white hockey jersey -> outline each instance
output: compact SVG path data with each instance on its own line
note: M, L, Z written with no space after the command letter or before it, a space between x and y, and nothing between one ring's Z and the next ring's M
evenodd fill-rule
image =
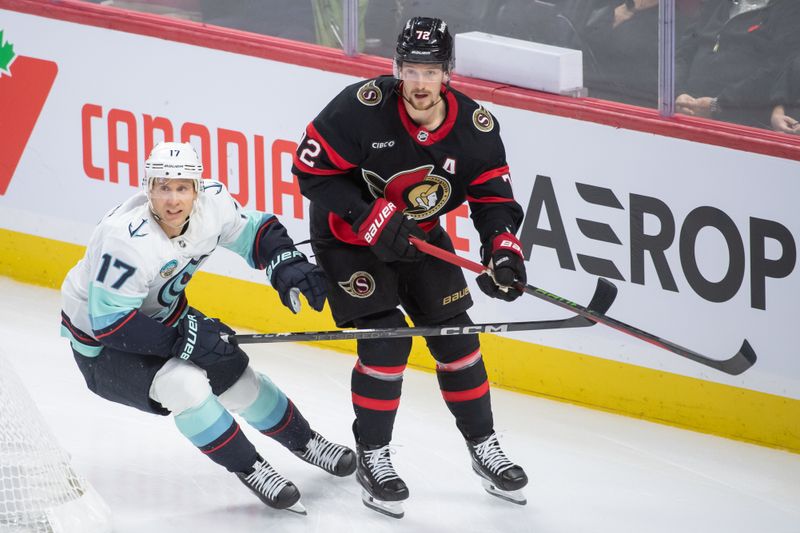
M259 230L273 215L242 209L220 181L203 180L204 190L198 197L186 231L180 236L169 238L152 215L145 192L138 193L105 215L93 232L85 255L68 274L62 286L62 335L70 340L75 350L87 356L98 355L103 345L97 340L112 326L118 327L121 320L135 310L171 327L186 313L187 305L184 290L191 278L218 245L240 254L254 269L253 248Z

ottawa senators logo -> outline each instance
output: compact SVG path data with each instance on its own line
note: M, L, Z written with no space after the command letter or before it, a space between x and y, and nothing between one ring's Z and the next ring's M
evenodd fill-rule
M398 172L387 180L383 180L377 173L362 168L362 175L374 197L383 197L398 206L402 206L405 214L416 220L423 220L436 216L451 197L452 186L445 178L431 173L434 169L434 165L425 165L412 170Z
M491 131L494 127L494 120L491 114L484 107L480 106L474 111L472 116L474 125L479 131L483 132L487 132Z
M382 92L380 88L376 86L374 79L361 86L357 92L357 99L363 104L367 106L376 106L382 99Z
M338 285L351 296L357 298L366 298L370 296L374 293L376 285L374 278L368 273L364 271L357 271L351 275L348 281L344 282L338 282Z

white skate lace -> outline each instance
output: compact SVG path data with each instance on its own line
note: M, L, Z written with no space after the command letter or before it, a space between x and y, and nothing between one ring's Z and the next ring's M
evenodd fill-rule
M301 456L303 459L324 469L330 472L334 470L345 450L344 447L326 440L326 439L317 433L315 433L311 440L307 444L305 452Z
M509 468L515 466L505 455L500 446L495 432L489 438L474 447L475 453L482 463L494 474L498 475Z
M254 471L245 477L245 481L254 489L260 493L265 495L269 500L275 500L278 494L284 487L288 485L288 481L274 470L268 462L264 461L256 463Z
M378 483L383 483L395 479L400 479L395 471L391 462L390 454L393 453L388 444L380 448L373 450L364 450L364 454L368 465L372 474Z

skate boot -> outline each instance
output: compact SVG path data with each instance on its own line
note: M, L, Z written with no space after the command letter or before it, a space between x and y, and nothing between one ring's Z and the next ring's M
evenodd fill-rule
M482 478L482 483L486 491L493 495L519 505L525 505L527 501L521 490L528 482L527 476L521 467L513 463L506 457L499 444L496 433L492 432L489 436L473 439L467 439L467 444L471 457L473 470Z
M356 470L356 457L354 452L347 447L329 441L322 436L318 432L313 432L313 436L308 442L305 448L293 451L300 459L318 467L333 475L343 477L350 475Z
M259 456L249 471L236 473L240 480L252 491L256 494L263 503L275 509L284 509L301 514L307 514L303 505L299 502L300 494L296 486L275 471L267 461Z
M362 488L362 501L368 507L383 514L398 519L404 516L402 501L408 498L409 492L405 483L396 473L391 462L389 445L373 446L357 443L357 470L356 477Z

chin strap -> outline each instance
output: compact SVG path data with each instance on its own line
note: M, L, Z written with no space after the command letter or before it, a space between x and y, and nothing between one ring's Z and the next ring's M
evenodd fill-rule
M188 224L191 217L194 212L194 205L192 206L192 210L189 216L188 215L182 224L176 225L171 224L162 219L154 210L152 204L148 198L148 207L150 212L154 218L159 224L163 224L173 229L182 229Z

